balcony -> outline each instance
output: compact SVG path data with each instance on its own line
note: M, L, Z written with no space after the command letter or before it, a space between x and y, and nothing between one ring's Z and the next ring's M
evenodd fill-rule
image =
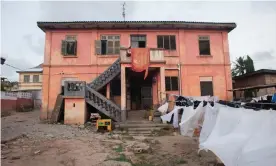
M151 48L150 49L150 63L165 63L164 53L163 49ZM121 48L120 51L121 62L124 63L131 63L131 56L128 57L127 54L127 49L125 48Z

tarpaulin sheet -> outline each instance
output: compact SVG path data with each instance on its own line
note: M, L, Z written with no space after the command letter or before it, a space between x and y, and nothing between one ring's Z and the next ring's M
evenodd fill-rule
M261 111L255 111L250 109L238 108L234 108L225 106L219 108L215 126L206 141L200 143L201 148L210 150L219 157L222 162L227 166L276 166L276 134L275 130L276 124L276 111L269 111L265 110Z
M144 79L146 78L148 74L148 70L150 62L150 49L148 48L131 48L131 62L132 70L136 72L140 72L145 71L145 74Z

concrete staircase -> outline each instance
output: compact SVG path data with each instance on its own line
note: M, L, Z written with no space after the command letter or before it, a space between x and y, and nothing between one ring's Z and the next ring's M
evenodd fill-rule
M161 134L162 135L166 135L172 133L173 126L170 124L155 123L153 122L144 120L142 121L128 121L125 123L120 123L115 125L116 130L113 131L114 134L120 134L134 136L156 136Z

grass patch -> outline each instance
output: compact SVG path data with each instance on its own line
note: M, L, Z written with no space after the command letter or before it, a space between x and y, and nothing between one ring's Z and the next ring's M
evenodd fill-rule
M115 151L121 153L119 152L123 152L123 148L121 144L116 148L114 148Z
M120 154L120 156L116 158L110 159L113 160L123 162L127 162L131 163L132 162L128 159L126 157L124 154Z
M183 160L184 159L180 159L174 162L177 164L187 164L187 161Z

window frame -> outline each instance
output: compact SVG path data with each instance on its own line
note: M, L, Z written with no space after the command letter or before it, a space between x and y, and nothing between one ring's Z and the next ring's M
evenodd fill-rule
M23 83L30 83L30 75L23 75ZM28 77L28 81L25 81L25 77Z
M147 46L147 35L145 34L130 34L130 44L131 48L146 48ZM144 41L139 39L136 41L131 40L134 38L132 37L145 37L144 43L145 41L145 47L139 47L139 41ZM138 42L138 47L132 47L132 42Z
M165 90L168 91L179 91L179 78L176 76L165 76ZM174 87L172 84L172 78L176 78L177 80L176 79L177 85L177 89L172 88ZM169 81L170 87L168 90L167 87L166 83L167 83L166 79L168 79L169 77Z
M62 40L61 49L61 54L65 57L77 57L77 35L66 35L65 38L65 40ZM73 55L71 52L69 55L68 51L68 47L69 43L74 43L74 51Z
M41 81L39 79L39 75L35 74L37 75L33 75L33 83L39 83ZM34 80L35 76L37 76L38 78L37 77L37 82L34 81L35 79Z
M198 42L199 56L211 56L211 43L210 36L208 35L199 35L198 38ZM207 54L202 54L201 51L202 53L201 48L200 46L201 46L200 42L202 41L208 41L209 53Z
M97 54L100 55L119 55L120 53L121 39L121 35L117 34L102 34L104 35L100 35L100 40L102 45L102 41L106 41L106 46L105 50L106 48L105 52L107 53L103 54L102 49L103 49L101 45L101 54ZM108 47L108 42L112 42L113 47ZM107 50L110 48L112 48L113 52L111 53ZM119 41L119 46L116 47L116 41ZM116 54L116 49L120 49L119 50ZM109 39L109 37L113 37L113 39ZM117 39L115 38L118 37Z
M176 35L157 35L157 48L160 48L166 50L175 51L176 49ZM169 37L169 49L165 48L165 37ZM159 47L158 38L161 37L163 42L162 43L162 47ZM172 43L171 45L172 41L171 43L171 37L174 37L174 41L175 45L173 49L172 47Z
M202 96L209 96L207 95L214 96L214 87L213 80L203 80L201 81L200 79L200 92L201 96ZM202 83L211 83L212 91L212 93L210 94L205 94L203 95L202 92L203 91L202 87Z

